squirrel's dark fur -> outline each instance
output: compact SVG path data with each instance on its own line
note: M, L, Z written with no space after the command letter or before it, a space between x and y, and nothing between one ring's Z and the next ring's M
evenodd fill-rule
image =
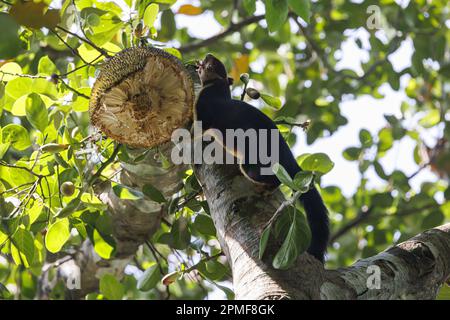
M209 129L218 129L225 138L226 129L270 129L278 129L274 122L260 110L243 101L232 99L230 89L230 80L223 64L209 53L204 60L198 64L198 73L203 87L198 97L195 108L195 120L202 121L203 132ZM327 210L317 189L312 185L310 190L300 196L300 200L305 210L312 234L311 244L307 251L319 260L323 262L329 235L329 226ZM260 170L263 165L259 163L253 164L248 163L248 145L245 146L246 155L239 154L235 151L226 148L226 142L221 141L225 148L240 160L240 168L243 174L254 183L272 188L277 188L281 184L276 175L261 175ZM292 178L301 170L285 140L279 133L279 162L286 170ZM268 146L267 150L271 150L270 145L270 138L267 142Z

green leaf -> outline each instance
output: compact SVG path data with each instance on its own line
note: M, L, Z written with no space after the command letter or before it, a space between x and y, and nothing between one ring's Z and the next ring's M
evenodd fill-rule
M98 14L92 13L87 16L86 21L89 26L94 27L99 26L101 22L101 19Z
M443 285L440 290L436 298L438 300L450 300L450 286L446 285Z
M378 193L373 195L371 201L373 206L384 208L388 208L393 205L394 199L391 194L386 192L387 193Z
M298 256L305 251L308 247L310 242L311 234L308 224L304 215L294 208L292 208L293 212L293 220L287 235L281 247L275 256L273 262L273 267L277 269L287 269L292 266L295 262Z
M270 225L264 229L261 236L259 244L259 259L261 260L264 254L265 250L267 246L268 241L270 237L271 230L271 226Z
M190 235L188 228L188 222L186 218L182 217L181 217L175 221L172 227L170 235L171 235L173 242L173 248L176 249L180 249L180 250L184 249L189 245L191 236Z
M4 155L5 155L9 148L10 144L11 143L0 143L0 159L2 159ZM0 134L1 136L1 132L0 130Z
M81 200L79 195L78 197L73 199L64 207L60 210L58 212L56 216L61 219L69 216L73 213L77 211L80 206Z
M151 27L153 27L155 21L159 12L159 5L155 3L151 3L145 10L143 18L143 20L146 26Z
M378 176L383 179L388 181L389 177L385 172L383 168L379 162L378 161L374 161L373 163L374 169Z
M343 152L343 156L346 160L351 161L353 161L358 160L362 151L361 148L355 147L348 147L350 148L346 148Z
M310 19L310 0L288 0L289 5L295 13L308 23L309 23Z
M19 228L14 234L12 238L12 242L18 251L16 257L14 257L16 264L24 263L25 267L29 267L34 259L35 251L34 240L31 232L23 228Z
M32 93L27 96L26 102L26 117L32 126L41 132L44 132L48 124L48 113L46 107L39 94Z
M393 145L392 129L390 128L384 128L379 131L378 138L379 138L378 145L378 152L383 152L389 150Z
M441 210L433 210L433 211L425 216L422 222L421 229L429 229L438 226L444 222L445 218Z
M419 124L425 128L430 128L434 126L439 123L440 123L440 111L436 109L431 109L419 122Z
M31 141L27 130L23 126L16 124L7 124L2 130L2 143L10 143L12 147L18 150L24 150L31 145Z
M256 10L256 0L243 0L243 6L246 11L249 15L252 15Z
M164 48L163 50L168 53L174 56L180 60L182 60L182 56L181 52L174 48Z
M272 32L279 30L286 20L288 13L288 5L287 0L266 0L265 3L266 14L265 14L268 26L269 31Z
M109 274L104 274L100 280L99 285L100 292L109 300L121 300L124 294L124 288L123 286L113 275Z
M308 171L299 171L295 176L293 180L294 185L296 186L296 190L301 191L307 191L313 179L313 173Z
M45 245L48 251L52 253L56 253L60 251L65 243L67 242L70 237L70 231L69 222L68 218L58 220L50 226L45 237Z
M371 147L373 143L373 139L371 134L368 130L364 129L361 129L359 133L359 139L361 143L361 145L365 148Z
M172 11L173 10L166 10L162 12L161 17L161 28L159 32L158 33L157 39L160 41L167 41L171 40L174 36L177 29L176 27L175 16Z
M165 275L162 279L161 282L165 285L167 286L175 282L177 279L181 274L181 272L179 271L175 271Z
M114 250L114 246L106 241L106 237L102 236L98 231L97 229L94 229L93 234L94 249L95 251L101 258L106 259L110 259L111 256Z
M306 171L310 171L317 172L323 174L325 174L329 172L334 166L334 164L326 154L322 153L317 153L309 156L302 162L302 169Z
M145 271L142 275L138 280L137 285L137 289L143 291L147 291L154 288L162 278L162 275L159 268L157 264L154 264L145 270Z
M20 65L14 62L9 62L7 63L6 63L0 67L0 80L3 81L7 82L9 81L17 78L18 77L12 74L22 74L22 69ZM3 72L5 73L7 74L3 74Z
M80 198L81 201L84 206L95 210L99 210L103 211L107 209L107 205L101 201L98 197L91 193L83 193Z
M197 270L204 276L208 279L214 281L222 279L225 274L226 274L228 270L227 269L223 264L216 260L210 260L205 262L197 264Z
M5 300L12 296L10 292L8 290L6 286L4 286L1 282L0 285L0 299Z
M33 80L29 78L15 78L7 83L5 89L5 93L10 97L15 100L21 97L22 96L27 95L31 92L33 92L33 90L32 86Z
M281 100L278 98L271 96L270 95L261 93L260 95L264 102L270 106L278 109L281 108L282 104Z
M292 189L296 190L296 187L287 171L278 163L275 163L272 169L275 174L282 184L284 184Z
M235 299L235 295L233 291L229 288L225 286L220 285L216 283L215 282L215 286L219 289L223 291L225 293L228 300L233 300Z
M147 184L143 186L142 191L144 195L148 197L152 200L159 203L164 203L167 201L166 200L163 194L156 188L150 184Z
M48 56L44 56L39 60L38 69L38 73L43 74L50 75L54 73L57 73L58 71L55 65L50 59Z
M133 189L120 184L114 184L113 187L113 191L115 195L121 199L130 200L137 200L142 198L142 194L136 190Z
M27 104L28 94L25 94L19 98L15 101L11 110L11 113L16 116L22 117L27 115L26 108L27 108ZM38 94L44 103L45 107L49 108L48 107L53 104L53 100L51 99L47 96L42 94ZM33 83L33 88L36 89L35 83ZM35 90L30 90L33 91L37 91ZM39 80L41 79L36 79Z
M38 29L45 27L52 29L60 22L60 17L59 10L55 9L48 9L48 5L46 3L42 2L24 1L26 2L17 2L13 4L9 12L10 15L20 24L29 28Z
M212 220L209 216L202 214L198 214L195 219L194 224L195 229L201 233L201 234L209 236L216 236L216 230L214 224Z
M2 32L0 32L0 59L5 60L14 58L18 55L22 48L22 43L19 38L18 35L19 26L13 18L8 14L0 11L0 24L2 27Z

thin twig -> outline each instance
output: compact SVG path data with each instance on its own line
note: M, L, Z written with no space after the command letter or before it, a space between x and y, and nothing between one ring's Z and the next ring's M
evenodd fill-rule
M3 166L11 168L23 170L28 172L38 178L42 178L47 176L39 174L38 174L33 171L30 169L26 167L19 166L12 164L7 163L3 161L0 161L0 165Z
M274 214L264 226L263 229L267 229L266 228L271 226L273 222L277 220L278 218L282 213L285 208L294 204L300 196L301 196L302 192L298 191L294 193L294 194L291 198L283 202Z
M37 79L47 79L50 77L46 76L35 75L23 74L11 73L3 71L0 70L0 73L4 75L8 75L13 76L24 78Z
M72 53L80 58L85 64L89 64L79 53L76 49L71 47L57 32L51 29L50 30L64 45L70 49Z
M375 207L373 206L370 207L363 212L363 211L355 218L345 225L332 236L330 237L329 244L333 243L339 238L355 227L359 225L363 222L369 218L376 219L374 220L389 217L395 218L396 217L402 217L421 212L425 210L431 209L439 206L434 203L430 203L420 208L408 208L398 212L394 214L382 214L372 215L371 213L374 211Z
M89 181L88 185L92 185L100 176L102 172L107 166L113 162L114 162L116 157L119 152L121 144L117 144L115 147L113 152L109 158L103 163L102 164L95 174L89 179Z
M71 35L88 44L103 55L104 56L108 58L112 57L103 49L94 44L92 41L87 38L84 38L77 34L66 29L65 28L58 25L56 28L65 32L66 33Z
M5 190L2 192L0 192L0 196L3 196L1 195L6 194L12 192L16 192L16 190L21 188L24 187L31 185L35 184L33 183L35 182L29 182L18 186ZM29 189L31 188L29 187L23 190ZM21 191L23 191L22 189Z
M151 252L155 259L160 270L161 274L163 274L165 273L161 265L160 259L156 253L156 250L154 249L152 244L147 240L145 243Z
M429 162L422 164L416 171L409 176L408 175L407 180L411 180L413 178L418 174L424 169L430 165L430 162Z
M206 47L223 38L235 32L239 31L243 28L249 25L260 21L264 19L266 15L256 15L258 16L253 16L243 20L235 24L231 24L227 29L220 33L207 39L195 43L184 45L177 49L182 53L188 53L196 50L203 47Z
M308 120L302 123L293 123L288 121L282 120L274 121L274 123L278 125L282 125L297 126L301 128L305 131L307 130L311 122Z
M247 92L246 92L248 84L248 82L244 83L244 85L243 92L242 92L240 100L243 101Z
M61 79L60 81L61 83L62 84L69 90L75 93L79 96L84 98L88 100L90 99L90 97L80 92L76 89L72 87L66 83Z

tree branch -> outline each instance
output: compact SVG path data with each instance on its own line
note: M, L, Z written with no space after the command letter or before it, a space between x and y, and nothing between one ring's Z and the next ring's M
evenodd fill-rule
M239 31L243 28L249 25L260 21L264 19L266 15L256 15L258 16L253 16L245 19L235 24L231 24L227 29L220 33L205 40L194 43L181 46L178 50L183 54L191 52L203 47L206 47L231 34L235 32Z
M88 38L84 38L77 34L68 30L61 26L56 26L56 28L79 39L81 41L86 43L99 52L106 57L108 58L112 57L102 48L101 48L95 44L90 40Z
M265 224L284 200L281 192L276 191L269 196L258 193L254 185L241 175L236 165L197 165L195 171L203 188L217 232L218 238L230 264L232 271L234 289L237 299L407 299L419 298L434 299L441 286L450 274L450 224L426 232L373 257L356 262L353 266L336 270L325 270L319 262L307 253L301 254L295 265L286 271L272 268L272 260L280 245L273 239L269 240L263 260L259 259L259 243ZM367 286L371 273L366 273L372 265L379 270L380 289ZM405 210L402 214L410 214L418 209Z
M368 77L376 70L378 66L382 65L388 61L388 57L390 53L392 53L395 47L395 44L403 39L403 37L397 37L393 40L391 45L388 51L383 58L376 61L365 71L363 75L357 76L350 74L346 74L341 71L335 69L328 60L327 55L324 51L315 41L310 34L307 28L306 28L298 21L299 17L293 13L291 11L289 15L302 33L305 38L307 43L327 69L331 72L336 74L341 78L346 78L361 81L365 80Z
M434 203L431 203L419 208L413 208L407 209L400 211L395 214L384 214L370 215L374 212L375 208L373 205L366 210L362 210L354 219L350 221L338 230L335 234L330 237L329 244L334 243L339 238L357 226L361 224L367 220L367 219L372 218L376 220L386 217L391 217L393 218L422 212L439 206Z
M443 283L447 280L450 274L450 223L449 223L424 232L377 255L366 259L360 260L350 267L331 272L327 275L328 279L322 285L323 298L330 299L340 299L344 298L357 299L434 299ZM370 282L373 270L379 270L380 274L379 287Z

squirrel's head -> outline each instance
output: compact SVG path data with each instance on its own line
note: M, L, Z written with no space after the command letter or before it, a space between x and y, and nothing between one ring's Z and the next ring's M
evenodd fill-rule
M224 80L227 84L231 85L233 83L233 79L228 77L225 67L221 61L211 54L207 54L204 60L200 60L197 65L197 71L202 84L218 79Z

